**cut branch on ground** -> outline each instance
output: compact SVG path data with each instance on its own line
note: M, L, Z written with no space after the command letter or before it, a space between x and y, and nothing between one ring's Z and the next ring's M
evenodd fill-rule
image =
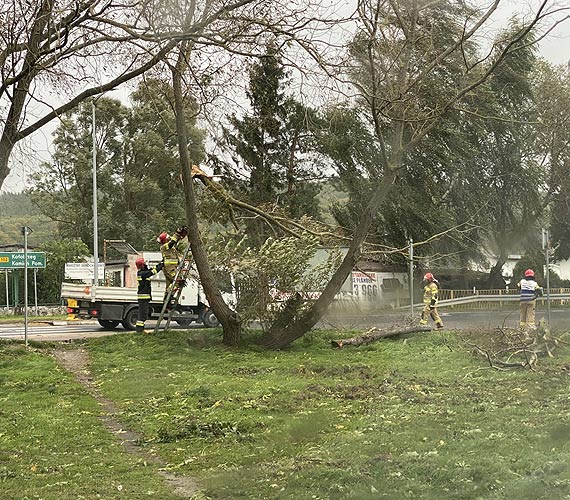
M341 348L348 346L357 346L369 344L386 338L393 337L405 334L424 332L428 332L432 331L432 327L416 325L418 326L396 326L389 330L382 330L376 327L371 328L361 335L345 339L331 340L332 347Z

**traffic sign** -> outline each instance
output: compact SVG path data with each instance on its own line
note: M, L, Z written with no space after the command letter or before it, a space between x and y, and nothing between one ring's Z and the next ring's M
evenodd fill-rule
M24 252L0 252L0 269L19 269L24 268ZM46 268L46 256L45 252L27 252L27 264L29 268Z

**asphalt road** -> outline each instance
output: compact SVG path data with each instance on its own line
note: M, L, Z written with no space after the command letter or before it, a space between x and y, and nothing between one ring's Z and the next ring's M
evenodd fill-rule
M497 327L504 327L517 328L519 323L519 311L517 307L503 310L457 311L446 309L438 310L446 328L451 329L463 329L476 328L493 329ZM384 328L397 323L401 324L409 318L409 311L398 313L358 314L327 315L323 323L328 327L361 328L375 327ZM551 309L550 320L553 329L570 329L570 308ZM536 314L537 323L543 318L546 320L547 313L545 309L539 308ZM414 318L419 320L420 310L415 310Z
M108 331L101 328L97 321L89 321L73 322L57 321L49 323L30 322L28 328L28 339L39 341L60 341L87 338L92 338L107 335L129 333L120 326L114 330ZM513 328L518 326L518 308L500 311L440 311L446 329L468 329L473 328L492 329L503 326ZM391 314L357 314L329 315L320 323L319 327L328 328L363 329L372 327L387 328L394 324L400 324L406 320L407 313ZM570 308L551 310L551 325L554 330L570 330ZM0 324L0 338L6 338L24 340L24 324ZM546 311L541 308L537 312L537 321L546 317ZM154 321L149 321L146 328L150 330L154 328ZM192 324L190 328L195 329L202 328L202 324ZM171 324L172 329L182 329L178 324ZM415 316L419 316L418 310Z
M28 340L41 341L61 341L77 339L92 338L117 334L127 334L133 332L126 330L120 326L113 330L104 330L95 319L85 321L58 321L48 322L30 321L28 325ZM0 338L4 338L21 340L25 340L25 328L22 322L17 324L0 324ZM154 329L155 321L147 321L146 326L147 331ZM193 324L183 329L194 329L202 328L202 325ZM171 322L170 329L182 329L178 324Z

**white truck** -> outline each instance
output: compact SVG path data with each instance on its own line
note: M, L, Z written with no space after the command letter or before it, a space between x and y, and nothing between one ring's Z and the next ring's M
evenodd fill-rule
M67 313L83 319L93 318L97 320L104 329L114 329L120 324L127 330L133 330L137 321L138 309L136 279L136 267L133 262L141 255L129 255L124 266L124 272L121 278L121 286L93 286L83 283L62 282L61 298L67 301ZM209 307L206 297L195 275L187 277L186 284L181 293L176 309L171 316L171 320L182 326L187 326L194 322L201 322L206 327L219 327L219 321ZM165 286L165 277L161 272L151 278L152 292L152 299L150 305L150 318L158 318L162 309ZM143 256L151 268L161 260L160 253L154 252L145 252Z

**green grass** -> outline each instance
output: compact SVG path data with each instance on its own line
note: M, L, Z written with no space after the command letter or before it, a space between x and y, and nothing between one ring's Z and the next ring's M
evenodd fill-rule
M172 472L197 477L207 498L215 499L491 499L570 499L570 398L568 394L570 347L559 348L554 359L542 359L536 371L500 372L486 368L482 359L471 354L461 341L446 331L384 341L360 348L330 349L329 339L340 337L336 332L314 333L283 352L266 352L251 344L241 350L228 350L219 345L219 331L166 332L159 335L124 335L92 339L86 345L92 355L94 376L103 394L118 403L124 424L144 435L144 446L153 448L164 458ZM24 492L20 498L96 498L94 481L89 481L88 466L99 472L104 483L115 486L120 479L125 488L119 494L110 485L100 498L146 498L142 491L163 491L157 474L117 448L95 419L96 405L69 377L55 368L50 358L35 350L28 353L7 343L3 350L10 360L0 373L10 373L11 384L0 386L2 423L0 453L0 489L7 484ZM67 480L73 487L69 497L58 494L45 485ZM57 471L36 473L40 465ZM173 498L162 492L150 498ZM12 437L17 421L20 430ZM147 482L137 490L137 481Z
M99 405L66 373L61 371L46 352L29 349L15 343L1 342L0 347L0 496L1 500L55 499L59 500L132 499L179 499L169 491L153 466L147 465L137 457L127 454L97 419Z

